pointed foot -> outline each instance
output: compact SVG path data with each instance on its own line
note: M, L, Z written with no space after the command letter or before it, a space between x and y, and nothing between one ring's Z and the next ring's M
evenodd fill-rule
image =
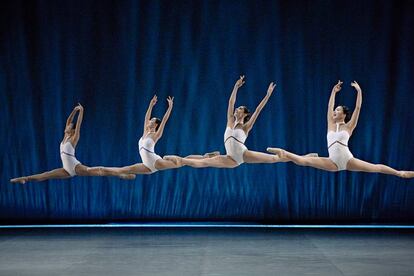
M414 178L414 171L400 171L398 176L404 178Z
M28 178L26 177L20 177L18 178L14 178L10 180L11 183L15 183L24 184L28 181Z

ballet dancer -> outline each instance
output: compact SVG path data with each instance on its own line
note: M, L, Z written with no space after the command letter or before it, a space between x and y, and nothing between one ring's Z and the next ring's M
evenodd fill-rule
M81 124L83 119L84 109L79 103L73 110L67 119L63 140L60 145L60 155L62 162L62 168L60 168L38 174L16 178L9 180L13 183L19 183L24 184L30 181L44 181L50 179L59 179L70 178L76 176L97 176L98 174L88 171L88 167L80 163L75 156L75 149L79 141ZM135 178L135 175L124 174L119 177L126 179L131 179ZM76 124L74 128L73 120L77 112L79 112Z
M337 106L334 111L336 94L341 90L341 86L343 82L339 81L333 88L329 100L327 116L327 139L329 158L321 157L306 157L300 156L279 148L267 148L268 151L288 160L293 162L298 165L305 166L309 166L328 171L339 171L346 170L388 174L406 178L410 178L414 177L414 171L399 171L383 164L374 164L363 161L354 157L348 147L348 142L357 124L362 103L362 91L359 84L355 81L350 84L357 92L356 107L351 117L349 108L345 106Z
M154 150L156 144L162 136L164 131L165 126L170 116L173 106L173 97L167 97L168 108L164 115L163 119L161 120L155 117L151 119L152 110L157 102L157 96L155 95L151 100L145 116L143 134L138 143L139 153L143 163L138 163L133 165L122 167L96 167L90 168L87 170L101 176L116 176L134 174L151 174L159 170L163 170L177 168L182 166L171 160L167 160L156 154ZM194 155L188 156L188 158L195 159L200 159L209 158L219 154L218 152L211 152L204 155Z
M276 155L248 150L244 143L256 120L272 94L276 85L272 81L269 85L266 96L265 96L257 107L253 114L250 113L246 106L239 106L238 108L234 109L237 94L240 87L245 83L244 76L240 76L240 77L235 84L228 103L227 120L227 126L224 135L224 142L226 151L226 155L219 155L206 159L200 159L184 158L177 156L166 156L165 158L173 161L178 164L185 165L197 168L207 167L226 168L233 168L245 163L267 163L286 162L286 160L281 159Z

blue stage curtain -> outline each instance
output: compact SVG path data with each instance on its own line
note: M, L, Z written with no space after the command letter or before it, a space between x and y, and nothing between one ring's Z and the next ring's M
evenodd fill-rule
M375 163L384 163L400 169L414 169L414 84L414 7L410 1L92 1L3 1L0 13L0 146L0 223L40 221L103 221L190 220L257 221L269 223L358 222L412 223L414 218L414 181L385 175L347 172L332 173L288 164L244 164L234 169L195 169L187 167L138 177L133 181L123 181L116 178L82 177L21 185L10 185L9 178L60 168L59 146L67 116L79 101L85 106L85 114L76 156L85 165L122 166L141 162L136 144L142 132L144 116L151 97L156 91L159 101L152 114L161 118L167 107L166 96L175 96L174 110L155 151L160 155L177 154L182 156L216 150L225 153L223 142L228 98L239 75L246 74L246 84L240 90L236 105L246 105L252 112L265 94L270 81L276 81L277 88L257 121L246 142L248 149L263 151L269 146L281 147L300 154L314 152L327 157L326 132L326 108L332 86L340 79L345 82L336 102L354 108L356 95L349 82L357 80L363 89L363 105L358 125L350 141L350 148L355 157Z

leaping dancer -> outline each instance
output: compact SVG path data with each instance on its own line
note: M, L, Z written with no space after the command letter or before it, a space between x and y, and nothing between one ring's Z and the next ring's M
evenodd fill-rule
M15 178L10 180L13 183L19 183L23 184L30 181L44 181L50 179L59 179L70 178L76 176L98 176L99 174L89 171L88 172L88 167L80 163L75 156L75 150L80 138L80 132L84 111L83 106L79 104L72 111L67 120L63 139L60 145L60 155L62 163L62 168L56 169L38 174ZM131 179L135 178L135 175L127 174L123 174L119 177L126 179ZM72 123L77 112L79 112L76 124L76 126Z
M101 176L118 176L134 174L151 174L159 170L171 169L181 167L181 164L177 164L174 160L169 160L165 157L163 158L155 153L154 149L156 144L162 136L164 131L165 126L170 116L173 106L173 97L167 97L168 108L162 120L155 117L151 118L152 110L157 102L157 97L155 94L150 103L145 116L143 134L138 143L139 151L142 161L143 162L132 165L123 167L96 167L90 168L87 170ZM199 159L209 158L218 154L217 151L203 155L191 155L186 158Z
M245 163L271 163L284 162L288 161L275 155L249 150L244 144L244 143L255 123L259 115L271 96L276 85L272 81L269 85L266 95L257 107L253 114L250 113L246 106L239 106L238 108L234 109L238 89L245 83L244 76L240 76L240 77L235 84L229 100L227 115L227 126L224 135L224 142L226 151L226 155L220 155L205 159L198 159L184 158L176 156L169 156L164 158L171 160L179 164L185 165L197 168L207 167L226 168L233 168ZM315 156L315 154L310 154L311 156Z
M351 117L349 109L345 106L337 106L334 111L336 94L341 90L341 86L343 82L340 81L333 87L329 101L327 116L327 140L328 144L329 158L321 157L309 157L299 156L295 154L279 148L268 148L267 150L272 153L277 154L280 158L284 158L298 165L305 166L309 166L328 171L338 171L345 170L389 174L404 178L414 178L414 171L400 171L383 164L374 164L355 158L350 151L348 147L348 142L357 124L362 103L362 91L359 85L356 81L352 82L351 86L355 88L357 93L356 107Z

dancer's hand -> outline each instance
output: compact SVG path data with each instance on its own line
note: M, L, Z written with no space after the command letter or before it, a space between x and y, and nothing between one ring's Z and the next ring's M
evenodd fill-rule
M273 92L273 91L276 86L276 84L272 82L269 84L269 86L267 92L267 96L270 97Z
M155 105L157 102L157 97L158 96L154 95L150 102L151 107L152 106L156 106Z
M342 89L341 84L342 86L343 82L339 80L338 79L338 83L333 87L333 92L337 93L338 92Z
M78 104L74 109L75 111L79 111L83 109L82 105L79 103Z
M171 108L173 107L173 103L174 97L169 96L167 99L167 101L170 109Z
M240 88L245 82L244 80L245 76L244 75L240 76L240 77L235 84L235 88Z
M356 81L352 81L354 82L351 82L351 86L355 88L357 91L361 91L361 89L359 85Z

